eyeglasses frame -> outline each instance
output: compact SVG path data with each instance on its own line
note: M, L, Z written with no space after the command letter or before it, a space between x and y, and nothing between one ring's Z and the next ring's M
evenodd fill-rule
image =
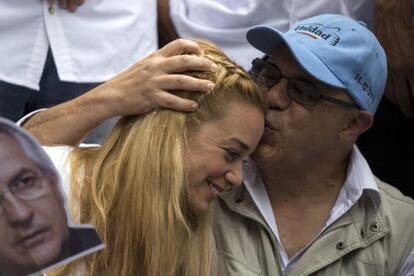
M5 194L10 193L12 194L14 198L18 199L20 201L25 201L23 202L30 201L37 199L41 197L45 194L46 189L43 186L43 192L33 197L23 198L20 196L16 195L14 190L9 186L13 186L13 184L9 184L4 192L0 193L0 217L3 216L4 208L5 207L1 205L5 202L4 201ZM39 173L34 176L38 182L43 181L44 181L48 178L46 174L44 173ZM17 179L16 181L13 182L17 182Z
M279 82L284 78L288 81L288 93L289 99L294 101L302 105L314 107L321 101L326 101L345 107L349 108L360 109L358 105L348 102L332 97L326 95L321 92L319 88L314 84L305 80L292 77L285 76L277 65L272 63L268 61L269 56L265 56L264 58L255 58L252 62L252 67L249 73L256 81L264 67L260 71L256 73L253 70L258 63L264 64L264 65L269 67L273 70L278 71L280 75L279 79L272 80L273 82L267 85L263 84L265 86L269 89L275 85ZM308 103L299 101L292 96L292 90L291 86L292 84L292 80L301 81L299 82L304 82L311 86L317 91L319 92L319 95L315 95L316 99L315 103ZM295 89L298 90L300 93L300 89Z

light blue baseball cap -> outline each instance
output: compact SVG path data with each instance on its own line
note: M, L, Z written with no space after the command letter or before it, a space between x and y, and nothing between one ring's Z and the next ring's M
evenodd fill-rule
M285 33L268 26L255 26L248 31L246 36L249 43L259 50L270 56L280 44L285 43L297 61L310 75L321 82L334 87L345 89L361 109L375 113L383 94L387 77L387 64L385 52L374 35L363 22L354 20L345 16L332 14L324 14L299 21Z

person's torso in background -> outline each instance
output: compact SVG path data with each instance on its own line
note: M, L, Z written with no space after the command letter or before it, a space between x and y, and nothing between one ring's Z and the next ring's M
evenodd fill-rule
M272 26L282 31L286 31L298 21L318 14L327 13L341 14L349 16L355 19L364 21L370 27L372 26L374 5L372 0L316 0L312 1L300 0L271 0L265 1L259 0L170 0L170 15L179 36L186 38L201 38L208 39L218 44L230 58L234 59L247 70L251 67L251 61L256 57L264 55L249 45L245 37L247 31L250 27L263 24Z
M73 13L61 8L56 4L51 9L46 0L29 1L25 0L16 0L12 1L0 1L0 54L3 60L0 64L0 80L37 90L49 46L51 48L60 80L75 82L101 82L107 80L157 49L156 1L138 0L140 1L124 0L111 1L103 0L87 0Z

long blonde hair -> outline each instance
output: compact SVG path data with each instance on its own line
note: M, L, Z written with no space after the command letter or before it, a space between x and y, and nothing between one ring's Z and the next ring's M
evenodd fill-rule
M83 273L90 275L152 275L156 276L183 275L189 276L210 275L214 274L214 242L212 236L209 212L192 216L186 191L185 155L189 133L198 129L203 122L219 118L225 114L230 103L237 101L250 104L265 112L265 94L240 67L226 57L224 53L213 44L203 41L198 41L204 52L203 56L215 62L218 66L217 72L187 72L188 75L210 80L216 84L214 90L205 95L193 92L175 91L178 95L198 101L199 107L197 111L189 113L160 109L142 116L127 116L120 119L102 146L94 148L78 148L70 155L72 192L71 199L71 206L80 208L72 211L80 214L78 219L80 223L94 224L106 244L105 250L82 259ZM79 266L79 261L64 268L63 273L67 273Z

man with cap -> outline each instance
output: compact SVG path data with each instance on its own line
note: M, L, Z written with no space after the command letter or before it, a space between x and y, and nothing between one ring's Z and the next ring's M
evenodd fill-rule
M247 38L250 44L264 53L264 58L254 60L251 72L258 82L268 88L269 109L267 115L264 135L252 158L255 162L250 161L245 164L244 187L225 195L219 200L218 217L215 232L217 239L219 270L226 275L414 275L414 201L375 177L355 144L359 135L371 127L374 115L383 93L387 75L385 54L377 39L363 24L343 16L326 14L303 20L284 33L267 26L257 26L248 31Z
M414 275L414 202L394 188L376 178L354 143L359 135L371 127L376 109L381 99L386 79L386 60L384 52L375 37L363 24L343 16L326 14L310 18L299 22L285 34L264 25L255 27L247 33L248 42L264 53L266 57L254 59L251 74L269 90L268 95L269 108L264 135L251 160L245 163L244 186L222 195L218 202L215 229L219 275ZM65 131L71 128L71 141L66 140L59 135L59 128L48 128L48 122L39 120L28 120L27 128L45 142L44 131L49 134L49 141L56 143L70 143L74 137L83 135L88 126L62 124L63 116L60 123L65 126ZM44 112L43 119L52 114L52 110ZM80 111L69 116L81 118Z

